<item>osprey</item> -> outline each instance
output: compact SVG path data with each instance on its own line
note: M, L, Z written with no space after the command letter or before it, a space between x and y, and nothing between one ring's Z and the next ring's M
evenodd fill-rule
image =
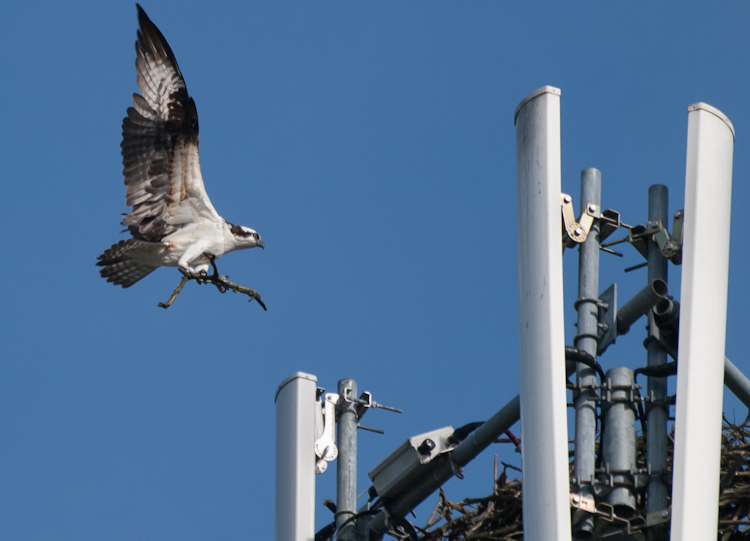
M199 132L196 105L188 93L178 64L168 43L140 6L136 3L140 29L137 34L136 49L137 84L142 95L132 94L133 107L128 109L122 125L122 159L126 190L126 204L133 209L122 221L133 238L119 241L99 256L100 275L116 285L128 288L161 266L177 267L192 277L205 276L209 265L226 253L237 250L265 246L256 230L226 222L215 210L205 190L199 162Z

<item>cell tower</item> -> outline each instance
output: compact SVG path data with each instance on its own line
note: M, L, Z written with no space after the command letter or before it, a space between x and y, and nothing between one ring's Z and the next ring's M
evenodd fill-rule
M411 437L370 471L369 502L356 509L357 431L361 417L370 407L399 411L377 403L369 392L357 396L357 383L350 379L339 380L336 393L323 394L314 375L298 372L282 382L277 392L276 541L377 540L397 529L406 538L419 538L404 517L512 426L520 419L523 469L523 538L527 541L600 539L711 540L717 536L723 383L750 407L750 382L725 356L725 346L734 127L722 112L702 102L689 106L685 208L674 213L669 233L668 189L660 184L649 187L647 224L627 226L615 210L601 208L601 171L590 167L581 173L580 217L576 218L572 198L561 191L560 90L546 85L523 99L515 112L517 181L520 393L480 426L441 429ZM626 241L644 256L648 279L642 290L620 306L616 283L599 293L599 255ZM642 316L648 317L645 364L640 368L611 367L605 372L597 359ZM564 334L562 256L565 248L579 248L577 334L572 345L566 346ZM315 477L331 460L338 460L335 522L315 533L314 519ZM667 394L667 377L677 376L673 468L667 470L669 407L675 403ZM571 389L575 418L575 458L571 475L568 454L567 389ZM681 303L668 293L667 265L682 265ZM645 436L645 464L637 464L636 422ZM645 376L646 387L638 383L638 375ZM606 242L617 231L619 239Z

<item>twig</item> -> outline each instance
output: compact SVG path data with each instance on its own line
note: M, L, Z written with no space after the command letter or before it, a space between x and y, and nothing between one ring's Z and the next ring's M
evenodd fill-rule
M158 302L158 306L166 309L175 301L180 292L187 282L191 279L186 275L184 275L179 285L175 289L168 301L166 303Z
M178 269L183 275L182 280L166 303L159 302L158 306L166 309L174 302L184 286L190 280L195 280L199 285L206 284L212 284L216 286L220 293L224 293L228 290L232 290L235 293L243 293L250 297L249 302L256 300L265 311L267 309L261 298L260 294L255 290L230 282L226 278L219 275L215 265L211 262L215 271L213 275L195 275L187 272L182 269Z
M501 463L504 467L512 469L517 471L522 472L522 469L518 467L511 464L506 463L502 461L501 462Z

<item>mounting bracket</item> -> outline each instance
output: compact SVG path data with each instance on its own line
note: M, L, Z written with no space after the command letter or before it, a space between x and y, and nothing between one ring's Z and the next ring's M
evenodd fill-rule
M649 229L655 229L653 236L654 241L657 242L664 257L670 260L676 265L681 265L683 233L683 226L684 210L679 210L674 214L672 234L671 236L659 220L648 222Z
M571 196L563 193L561 196L561 206L563 225L563 248L570 248L585 241L590 231L595 219L601 218L600 206L591 203L587 204L585 212L576 221Z
M335 433L334 429L336 414L336 405L339 400L339 395L335 393L326 393L323 405L323 434L316 441L314 446L316 457L316 466L315 471L319 474L325 472L327 468L327 463L337 458L338 454L338 450L335 444Z

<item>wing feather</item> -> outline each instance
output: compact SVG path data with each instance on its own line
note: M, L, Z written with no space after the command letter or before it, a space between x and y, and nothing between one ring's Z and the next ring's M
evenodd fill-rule
M133 107L128 109L122 125L123 140L121 144L124 181L126 186L126 202L132 209L122 222L136 239L156 242L180 229L187 223L202 220L223 221L212 205L203 185L198 152L199 134L197 111L193 99L189 97L183 77L173 53L160 31L149 19L141 7L137 5L140 28L136 45L136 63L138 87L142 95L133 94Z

